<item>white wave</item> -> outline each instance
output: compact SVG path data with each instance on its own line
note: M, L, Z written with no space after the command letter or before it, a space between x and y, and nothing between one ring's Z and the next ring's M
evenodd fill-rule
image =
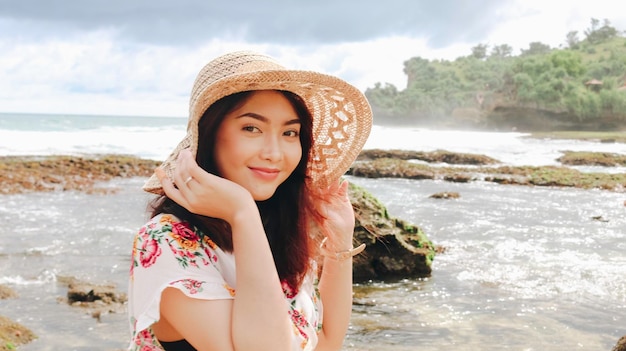
M489 156L509 165L558 165L557 159L566 151L581 151L606 152L626 154L626 144L620 143L610 144L586 141L526 138L527 134L514 132L492 132L441 130L374 126L364 149L397 149L423 151L445 150L453 152L471 153ZM151 125L148 121L145 126L132 125L128 126L106 125L90 129L71 129L47 131L19 130L0 129L0 155L41 155L68 154L72 155L109 153L134 155L145 158L159 160L166 158L185 134L186 123L182 119L179 124ZM620 172L624 169L604 168L594 168L593 171L608 172Z
M15 285L25 286L36 285L42 285L57 281L57 273L47 270L34 278L26 278L20 275L0 276L0 284Z
M88 130L48 131L28 131L0 130L0 155L44 155L67 154L71 155L86 154L128 154L151 159L164 159L173 150L176 145L185 136L185 128L182 124L181 127L168 126L151 128L137 127L106 127Z

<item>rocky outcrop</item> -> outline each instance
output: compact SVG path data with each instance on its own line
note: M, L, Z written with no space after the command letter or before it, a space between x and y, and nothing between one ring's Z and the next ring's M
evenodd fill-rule
M395 149L391 150L373 149L362 150L356 161L363 161L387 158L402 160L418 160L430 163L443 163L459 165L487 165L499 163L499 161L488 156L475 154L451 152L444 150L437 150L428 152L408 150L401 150Z
M547 166L500 166L496 167L484 166L473 167L455 166L432 166L394 158L381 158L368 161L361 161L355 162L347 173L354 176L370 178L386 178L429 179L465 183L475 181L484 181L502 184L533 186L572 187L587 189L601 189L611 191L622 192L626 191L626 173L599 173L583 172L569 167Z
M16 292L8 286L0 284L0 300L6 299L17 298L18 296Z
M116 177L150 176L160 162L142 159L131 156L117 155L97 155L89 157L67 156L38 156L18 157L10 156L0 157L0 194L10 194L32 192L78 190L88 192L112 192L112 189L98 188L95 183L109 180Z
M27 344L36 338L35 334L27 328L22 325L0 315L0 351L16 350L19 345Z
M67 299L59 299L60 302L65 302L74 307L80 308L97 320L99 321L102 315L110 313L124 313L126 307L127 297L126 293L117 291L116 286L111 284L96 284L80 281L76 279L63 277L59 280L68 284Z
M29 343L36 338L36 335L28 328L4 316L0 316L0 351L16 350L17 346ZM6 285L0 285L0 300L7 299L18 298L17 293Z
M433 244L419 227L400 219L390 216L385 207L371 194L361 187L351 183L349 193L356 214L355 239L357 244L366 243L366 249L363 253L355 257L353 263L353 278L356 283L371 280L382 280L430 276L432 270L431 266L436 250Z

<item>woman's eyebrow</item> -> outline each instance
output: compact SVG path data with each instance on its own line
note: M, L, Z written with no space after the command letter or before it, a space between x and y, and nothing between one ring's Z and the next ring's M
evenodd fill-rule
M249 117L260 121L266 123L270 123L270 119L262 115L252 112L247 112L235 117L238 118ZM301 124L301 122L299 118L289 120L282 124L285 125Z

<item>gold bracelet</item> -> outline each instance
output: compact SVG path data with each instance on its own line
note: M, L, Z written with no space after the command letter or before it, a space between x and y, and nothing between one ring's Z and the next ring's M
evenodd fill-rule
M326 236L322 241L320 245L320 250L323 256L339 261L343 261L356 255L360 253L365 249L366 245L364 244L359 245L358 247L347 250L335 252L330 252L325 246L328 238Z

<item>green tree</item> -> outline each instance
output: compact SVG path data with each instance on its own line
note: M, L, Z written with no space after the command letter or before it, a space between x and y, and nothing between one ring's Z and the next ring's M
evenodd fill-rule
M371 104L384 109L390 110L393 108L396 99L398 95L398 91L394 84L387 83L382 87L381 83L376 83L374 88L370 88L366 89L365 94Z
M550 52L551 50L550 46L546 44L544 44L540 42L531 42L528 49L526 50L522 49L522 56L537 55L545 54Z
M474 47L471 48L471 56L477 59L481 60L486 58L487 57L488 45L484 44L479 44Z
M626 111L626 93L615 89L604 89L600 91L599 96L602 110L607 114L607 117L615 117L622 120L626 120L626 114L623 112Z
M583 64L581 56L577 53L572 51L555 51L550 54L550 60L554 68L562 67L566 72L568 76L575 78L581 76L585 72L585 68Z
M524 57L517 61L513 67L514 73L522 72L527 74L533 79L535 79L548 70L552 69L552 65L551 61L547 58L542 56L530 56L528 57Z
M574 116L576 116L580 122L592 119L598 117L601 111L601 101L599 95L586 89L580 87L566 96L564 100L566 109Z
M599 26L600 21L595 18L591 18L591 27L585 30L586 40L591 43L600 43L608 40L615 37L619 34L616 28L612 27L609 20L605 19L602 27Z
M513 49L510 45L506 44L502 44L496 46L492 48L491 52L490 57L500 57L498 58L510 57L512 54Z
M533 80L527 73L522 72L517 74L513 77L513 81L516 87L516 96L520 103L527 104L536 101L536 93Z
M589 63L587 66L587 79L606 77L626 77L626 57L622 54L611 52L608 58Z
M569 31L566 36L566 40L567 46L571 49L578 49L580 45L580 40L578 37L578 31Z
M407 88L417 88L426 91L431 91L436 83L437 73L434 67L429 60L418 57L414 57L404 62L404 67L403 71L407 76Z

